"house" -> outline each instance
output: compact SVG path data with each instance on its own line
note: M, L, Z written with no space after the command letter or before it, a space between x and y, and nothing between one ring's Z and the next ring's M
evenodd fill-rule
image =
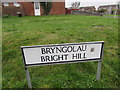
M95 6L87 6L85 7L81 7L78 9L73 9L72 7L68 8L66 8L66 14L70 14L75 11L83 11L80 13L84 12L88 12L86 11L91 12L97 11L96 10Z
M2 16L2 4L0 2L0 16Z
M118 9L118 5L116 4L114 5L107 5L99 6L98 10L107 10L103 13L106 14L113 14L117 11L115 10Z
M43 11L44 9L42 7L40 2L11 2L13 3L9 2L2 2L2 15L9 15L16 16L18 11L19 12L23 15L26 16L38 16L43 15ZM50 15L64 15L65 13L65 2L51 2L51 6L52 6L50 11L49 14Z
M80 11L95 11L96 10L95 6L88 6L84 7L80 7L80 9L79 7Z
M78 9L66 8L66 14L68 15L72 13L72 12L77 10L78 11L80 10Z

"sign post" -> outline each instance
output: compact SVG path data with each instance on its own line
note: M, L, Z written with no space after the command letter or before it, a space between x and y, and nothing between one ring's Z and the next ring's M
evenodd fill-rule
M98 61L98 66L97 71L96 80L99 80L100 78L101 69L102 61Z
M100 79L101 71L102 61L103 55L104 45L103 48L101 58L99 62L98 60L98 64L97 71L96 80L99 80Z
M83 62L94 61L98 61L98 66L97 71L96 80L99 80L100 78L101 67L103 54L103 49L104 41L99 41L97 42L93 42L77 43L72 43L62 44L46 45L30 46L21 46L22 53L23 57L24 64L25 66L26 76L28 83L28 88L32 88L30 77L28 70L28 67L35 66L49 65L60 64L72 63Z
M32 88L30 77L29 72L27 67L25 67L26 74L26 78L28 83L28 88Z
M26 77L28 84L28 88L31 89L32 89L32 86L30 76L28 69L29 68L25 66L25 62L24 64L24 68L26 73ZM24 54L23 56L23 60L25 60ZM24 53L22 50L22 55Z

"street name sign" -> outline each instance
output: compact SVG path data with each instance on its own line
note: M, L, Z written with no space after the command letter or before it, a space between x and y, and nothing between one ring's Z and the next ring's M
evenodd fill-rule
M27 71L27 67L34 66L49 65L58 64L75 63L79 62L94 61L98 61L98 63L99 61L98 66L97 78L99 81L100 75L101 62L103 54L103 49L104 41L99 41L97 42L91 42L77 43L73 43L59 44L45 45L29 46L21 46L21 47L23 58L24 63L25 67L25 71L26 69ZM27 77L29 77L28 70L26 73L27 78L29 79L31 79ZM29 85L27 86L31 87L30 82L30 80L27 81L29 81Z
M43 65L64 63L86 61L100 60L102 56L103 42L88 42L84 43L77 43L61 44L48 45L32 46L22 46L21 48L23 53L25 66L26 66Z

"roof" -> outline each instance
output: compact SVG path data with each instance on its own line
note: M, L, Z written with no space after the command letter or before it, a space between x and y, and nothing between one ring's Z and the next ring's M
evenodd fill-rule
M95 6L88 6L84 7L80 7L80 9L83 8L95 8Z
M104 7L115 6L119 4L115 4L113 5L103 5L98 7L101 8L99 7Z
M3 0L0 2L10 2L8 3L13 2L47 2L45 1L49 2L50 0ZM65 2L65 0L52 0L54 2Z

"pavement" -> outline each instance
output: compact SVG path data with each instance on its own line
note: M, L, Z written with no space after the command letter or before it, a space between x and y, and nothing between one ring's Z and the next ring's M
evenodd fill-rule
M116 18L120 18L120 16L104 16L102 17L107 17Z

